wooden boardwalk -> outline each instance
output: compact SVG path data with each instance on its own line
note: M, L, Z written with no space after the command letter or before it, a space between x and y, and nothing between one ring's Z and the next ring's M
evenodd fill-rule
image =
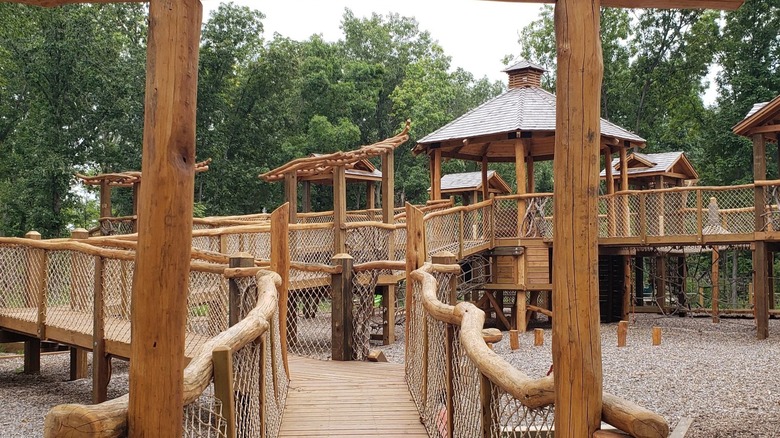
M420 420L418 412L406 385L403 365L385 363L323 361L289 356L291 382L279 437L341 437L345 436L410 437L428 437Z

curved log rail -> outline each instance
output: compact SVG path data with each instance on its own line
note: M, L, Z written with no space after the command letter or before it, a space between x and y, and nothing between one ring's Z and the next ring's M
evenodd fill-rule
M514 367L490 349L483 339L484 312L469 302L461 302L453 306L442 302L439 298L443 292L433 274L456 273L461 269L458 265L433 265L427 262L423 267L411 273L412 287L419 288L419 297L422 301L423 315L447 324L447 338L452 336L453 331L458 332L457 341L471 363L483 378L482 393L489 396L480 398L483 413L486 409L493 413L482 417L481 430L494 430L503 427L518 427L511 422L519 420L510 416L505 418L495 414L503 409L489 404L502 403L507 399L496 399L495 394L502 393L519 402L526 408L532 410L550 406L554 401L554 376L549 376L538 379L532 379ZM655 438L669 436L669 426L664 418L635 404L605 393L603 399L602 420L638 438ZM442 426L440 419L431 417L425 411L430 398L424 393L421 400L417 400L423 422L436 422L432 425L426 424L430 429L446 432L453 424L453 418L449 418L446 426ZM423 361L430 360L427 350L430 337L427 330L431 328L430 321L424 327L422 339L426 344L412 346L409 350L423 350ZM460 394L455 394L451 381L447 386L448 403L446 415L452 417L457 415L451 406ZM451 378L453 362L461 362L462 358L451 358L453 346L448 346L447 373ZM428 391L427 366L423 366L422 392ZM414 359L406 363L413 363L407 369L407 378L411 379L409 372L420 372L414 368ZM410 336L409 342L413 342L414 336ZM411 303L417 309L418 303ZM493 421L499 424L485 424ZM447 284L443 289L446 295Z
M268 271L261 271L256 274L258 297L255 307L239 322L206 342L184 370L184 404L188 405L194 402L210 384L214 376L214 368L212 360L213 351L220 348L235 352L254 342L273 326L278 306L279 294L277 290L282 284L281 278L278 274ZM127 429L128 394L97 405L70 404L55 406L45 417L44 436L48 438L61 437L72 437L109 438L125 436Z

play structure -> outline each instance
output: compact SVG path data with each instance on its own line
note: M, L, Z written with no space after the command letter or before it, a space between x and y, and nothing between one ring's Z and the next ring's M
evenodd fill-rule
M413 152L430 155L432 203L397 210L393 204L393 151L408 140L408 124L397 136L353 151L300 158L262 176L269 181L284 181L287 203L269 215L193 220L195 102L201 11L199 0L151 1L150 6L147 83L142 176L145 189L139 190L132 234L89 237L86 231L77 231L70 240L0 239L3 270L0 310L0 336L26 342L26 372L37 371L42 338L72 346L72 378L84 376L87 350L92 350L93 405L60 405L47 414L44 436L299 436L330 430L334 435L491 436L530 436L553 428L558 436L611 436L600 430L602 420L635 437L664 437L670 430L664 418L603 391L598 313L602 291L619 298L621 314L630 306L630 257L649 248L690 247L753 246L753 299L759 339L768 336L770 252L778 237L777 181L766 181L765 142L777 140L780 97L760 107L733 129L754 139L755 183L730 187L665 187L676 168L660 166L657 185L630 189L632 170L662 164L628 149L642 146L645 140L598 117L602 65L599 43L599 5L625 7L624 1L559 0L555 5L558 54L557 97L538 87L542 68L524 61L508 69L510 90L419 141ZM533 380L492 352L485 343L496 335L484 330L486 314L504 326L521 329L538 313L552 319L554 374ZM442 198L441 161L446 158L479 161L482 201L456 206ZM353 360L370 357L370 341L392 342L398 314L404 331L406 365L372 365ZM333 210L313 213L305 195L303 211L298 212L298 183L327 182L333 185ZM518 193L504 196L490 190L488 162L515 162ZM105 402L111 359L130 359L130 394ZM740 0L637 0L630 7L737 8ZM555 193L535 193L533 162L554 159ZM346 205L347 177L366 183L365 210L349 212ZM367 159L381 159L381 210L375 209L378 173ZM605 167L605 195L599 196L599 154L614 166ZM31 5L55 6L76 0L18 0ZM393 411L366 415L367 399ZM375 322L375 296L381 296L379 324ZM403 313L393 308L403 299Z

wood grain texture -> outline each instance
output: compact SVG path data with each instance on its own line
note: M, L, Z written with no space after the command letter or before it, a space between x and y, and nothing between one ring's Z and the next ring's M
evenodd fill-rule
M660 8L691 9L706 9L729 10L734 10L740 7L744 2L744 0L605 0L601 2L602 6L609 7L634 8ZM493 1L535 3L555 3L555 0L491 0Z
M599 306L598 261L598 200L600 144L600 97L603 68L599 31L600 0L559 0L555 6L554 19L556 32L558 73L556 87L556 125L554 174L555 186L554 193L553 292L553 313L552 348L555 373L555 434L567 437L589 437L599 428L602 406L602 375Z
M138 243L132 295L132 360L130 364L130 390L128 416L129 434L135 437L182 436L182 421L170 421L181 416L183 405L183 375L187 294L190 271L190 257L195 166L195 122L200 31L202 20L202 7L199 0L162 1L152 0L149 7L149 25L147 49L147 71L142 162L143 186L140 191L138 219Z

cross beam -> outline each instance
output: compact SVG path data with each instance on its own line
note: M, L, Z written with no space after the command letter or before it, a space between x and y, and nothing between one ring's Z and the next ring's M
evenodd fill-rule
M72 4L89 3L107 4L108 3L141 3L149 1L147 0L93 0L89 1L85 0L2 0L1 2L17 3L34 6L49 8Z
M631 8L649 8L672 9L706 9L729 10L737 10L744 2L744 0L602 0L601 6L608 7ZM557 3L553 0L491 0L496 1L519 3Z

